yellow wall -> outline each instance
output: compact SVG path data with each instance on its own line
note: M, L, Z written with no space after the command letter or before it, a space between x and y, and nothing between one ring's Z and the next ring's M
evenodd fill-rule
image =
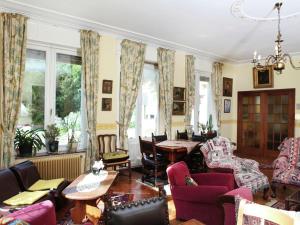
M245 91L258 90L253 88L252 64L249 63L245 64L224 64L223 71L223 76L226 77L233 78L233 97L222 97L225 98L231 99L231 113L222 113L221 135L228 137L236 141L237 131L237 91ZM292 69L288 62L285 69L282 74L278 74L274 71L274 88L270 89L275 89L296 88L296 98L295 100L296 104L300 104L300 71ZM295 121L296 123L295 128L295 136L300 136L300 109L295 108ZM299 62L300 57L294 57L294 62Z
M120 41L115 38L111 36L101 36L100 47L100 57L99 68L100 72L99 87L99 94L97 128L97 134L112 133L117 133L117 126L116 122L118 114L117 112L118 108L119 74L119 68L120 64L118 52L120 49ZM174 82L174 86L179 87L185 87L185 53L181 51L176 51L175 58L175 67ZM175 138L175 134L177 129L182 130L184 129L184 116L173 116L172 121L172 132L173 134L172 138ZM113 94L102 94L102 83L103 79L113 80ZM102 111L101 109L102 99L103 97L112 98L112 111ZM148 53L151 51L157 51L153 47L147 48ZM156 53L152 53L154 54L149 55L156 55ZM146 55L146 61L147 59L147 53Z

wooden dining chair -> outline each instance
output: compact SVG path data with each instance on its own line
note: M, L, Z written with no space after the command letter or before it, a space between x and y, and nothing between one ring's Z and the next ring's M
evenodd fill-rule
M100 157L103 161L105 168L111 167L115 170L119 167L126 168L127 166L129 178L131 178L131 164L128 153L128 150L117 148L117 136L114 134L105 134L103 135L99 135L97 136L98 140L99 150L99 155Z
M166 168L168 164L168 162L164 155L157 152L157 149L153 140L152 141L144 140L139 136L140 150L142 157L141 162L142 160L143 172L145 175L142 176L142 182L146 181L150 181L152 183L156 186L157 184L157 178L160 176L166 175Z
M179 132L177 129L177 135L176 139L179 140L188 140L188 133L186 129L184 132Z
M154 133L152 133L152 140L156 143L164 141L168 139L167 137L167 133L165 131L163 135L154 135Z

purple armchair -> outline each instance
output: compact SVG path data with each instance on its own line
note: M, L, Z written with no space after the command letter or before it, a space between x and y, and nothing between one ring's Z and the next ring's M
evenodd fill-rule
M167 172L169 180L171 192L176 210L176 218L182 220L196 219L206 224L213 225L224 225L224 213L223 209L219 203L219 197L234 189L234 178L232 174L222 173L206 173L190 174L187 165L183 162L178 162L168 167ZM185 177L187 176L192 177L197 182L198 186L187 186L185 183Z
M26 207L7 215L1 219L5 221L6 219L13 220L19 220L24 221L30 224L31 225L56 225L56 217L55 210L54 206L52 202L48 200L42 202L40 202ZM2 221L0 221L0 224L2 224Z

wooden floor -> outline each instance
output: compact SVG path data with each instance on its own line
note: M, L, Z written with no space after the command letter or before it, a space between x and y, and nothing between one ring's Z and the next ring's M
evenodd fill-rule
M137 179L141 177L141 173L133 171L132 174L132 178L129 180L128 176L121 174L116 179L111 188L111 191L116 192L133 194L134 198L133 200L138 200L158 196L158 192L153 189L136 181ZM170 196L168 199L169 217L172 225L179 224L183 222L176 220L175 208L172 200ZM263 193L258 193L254 195L254 202L261 204L266 204L268 201L275 200L270 197L267 201L262 198ZM279 189L277 195L277 199L285 199L286 196L291 194L295 190L285 189L287 190ZM268 177L270 181L272 176L273 170L271 169L262 169L261 171ZM58 218L63 215L65 210L62 210L56 214Z

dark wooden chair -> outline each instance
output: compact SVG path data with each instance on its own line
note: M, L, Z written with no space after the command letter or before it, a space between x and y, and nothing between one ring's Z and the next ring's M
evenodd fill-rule
M131 177L131 163L129 159L128 151L124 149L118 148L117 147L117 136L114 134L105 134L103 135L98 135L99 153L100 158L102 159L105 166L105 168L112 167L115 171L118 167L127 168L128 170L128 174L130 179Z
M193 131L192 136L192 141L206 142L207 141L206 137L201 134L202 135L195 135Z
M179 132L177 129L177 135L176 139L179 140L188 140L188 133L186 129L184 132Z
M166 175L166 168L168 164L167 160L163 154L158 153L156 148L155 143L152 138L152 141L144 140L139 136L140 150L142 157L141 162L142 160L143 172L145 174L142 178L142 182L146 181L150 181L152 183L156 186L157 186L157 179L160 175L161 177L165 175Z
M164 141L168 139L167 137L167 133L165 131L163 135L154 135L152 132L152 140L156 143Z

